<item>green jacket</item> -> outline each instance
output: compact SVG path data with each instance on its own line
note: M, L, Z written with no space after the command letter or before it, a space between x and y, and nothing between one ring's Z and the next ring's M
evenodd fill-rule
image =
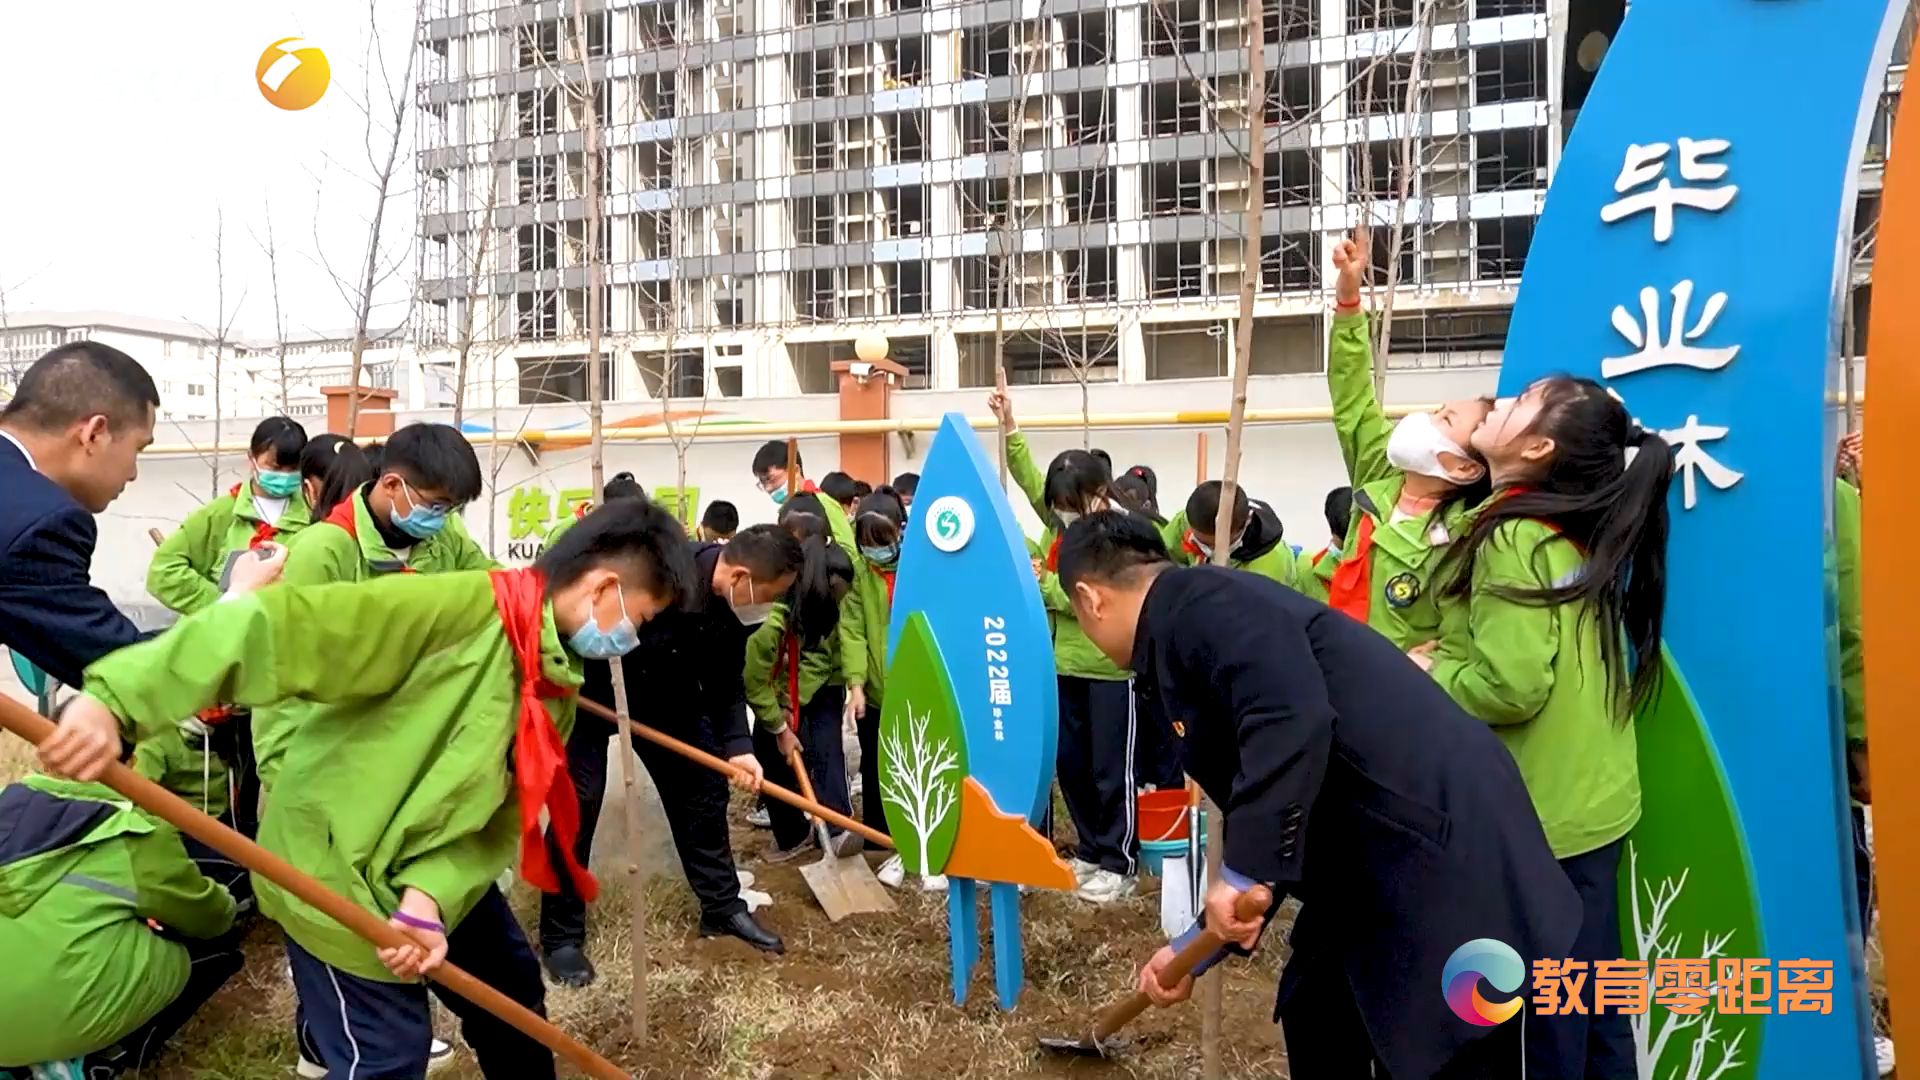
M1864 657L1861 630L1861 501L1861 493L1845 480L1836 480L1834 507L1834 542L1837 577L1838 628L1844 724L1847 742L1862 746L1867 740L1864 700Z
M206 735L177 727L138 742L134 752L132 766L137 773L184 799L202 812L217 818L225 816L230 807L230 772L224 761L209 748Z
M1438 637L1441 619L1434 602L1435 574L1452 541L1470 530L1473 510L1457 500L1418 518L1397 525L1389 524L1405 483L1404 474L1390 464L1385 451L1393 428L1374 393L1368 322L1364 314L1336 315L1329 347L1328 376L1336 434L1354 492L1354 512L1341 551L1356 552L1363 518L1372 520L1372 549L1370 555L1368 624L1404 650ZM1328 556L1314 568L1314 580L1301 590L1325 602L1336 568L1343 560Z
M258 708L294 700L314 703L285 743L283 764L294 781L275 789L261 824L260 843L363 908L384 917L396 909L405 887L417 887L436 899L447 927L456 926L515 856L521 821L508 761L518 716L519 677L485 572L387 576L360 585L282 586L228 601L182 621L161 637L111 653L88 669L84 687L140 735L150 735L216 701ZM259 908L319 960L367 979L395 981L367 944L326 916L258 877ZM559 641L549 604L542 632L543 675L564 690L578 691L581 665ZM571 694L545 702L563 738L571 731L576 698Z
M249 548L261 523L250 484L242 483L225 496L214 499L193 512L157 549L150 563L146 589L156 599L180 615L192 614L218 600L221 594L218 584L228 553ZM284 543L310 525L310 510L302 493L293 494L275 528L275 541Z
M0 885L0 953L8 965L7 977L0 980L0 1064L21 1066L73 1058L114 1045L177 997L186 984L191 964L186 947L151 931L149 918L182 937L215 938L231 928L235 905L226 890L199 873L172 826L150 819L109 788L31 775L0 794Z
M1251 518L1247 532L1229 556L1229 566L1258 574L1301 591L1299 559L1283 539L1278 527L1278 519L1267 506L1260 504ZM1161 528L1161 537L1175 565L1190 566L1209 561L1185 543L1189 525L1184 508Z
M1641 798L1633 724L1617 720L1597 628L1581 604L1532 605L1501 598L1490 590L1496 585L1538 590L1569 581L1581 572L1585 560L1578 547L1541 522L1526 520L1503 523L1482 547L1475 562L1471 596L1442 604L1443 627L1431 674L1462 708L1491 725L1516 759L1556 859L1592 851L1626 835L1641 815Z
M1056 666L1058 675L1108 681L1130 679L1130 673L1116 665L1087 638L1074 616L1070 599L1060 585L1057 573L1045 569L1044 562L1056 539L1055 517L1044 498L1044 475L1035 462L1022 432L1014 431L1007 440L1008 471L1045 525L1037 549L1043 568L1039 583L1042 600L1053 622Z
M755 629L747 642L743 674L745 696L763 730L776 733L788 726L793 706L789 695L790 678L786 665L788 646L785 624L789 609L785 603L775 603L764 623ZM842 647L837 629L815 648L800 651L799 694L802 704L809 703L823 686L843 684L840 662Z
M281 582L297 586L361 581L396 573L418 574L495 568L499 565L472 540L458 514L450 517L443 532L414 546L406 563L401 564L381 538L365 502L364 491L352 497L357 529L353 535L336 525L322 523L298 535L289 544ZM283 759L285 741L312 708L309 702L295 700L256 710L252 720L252 736L257 769L264 791L270 794Z
M867 703L871 708L881 705L885 680L890 613L890 596L886 580L881 569L856 552L852 558L855 570L853 586L841 603L838 633L840 652L840 669L848 686L863 686Z

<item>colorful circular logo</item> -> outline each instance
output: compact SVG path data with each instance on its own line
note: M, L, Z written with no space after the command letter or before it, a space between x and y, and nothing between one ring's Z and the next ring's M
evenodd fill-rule
M1488 1001L1480 992L1478 983L1483 979L1495 989L1504 993L1515 994L1521 988L1526 968L1521 958L1511 947L1497 940L1483 938L1468 941L1453 952L1443 968L1442 991L1447 1004L1460 1019L1477 1026L1496 1026L1511 1018L1521 1009L1525 999L1519 995L1498 1003Z
M970 541L975 525L974 514L969 504L958 496L948 495L934 500L925 517L927 535L936 549L949 553L958 551Z
M303 39L290 37L274 42L263 51L256 66L256 85L268 102L281 109L291 111L303 110L317 103L330 85L330 66L322 50L306 43Z

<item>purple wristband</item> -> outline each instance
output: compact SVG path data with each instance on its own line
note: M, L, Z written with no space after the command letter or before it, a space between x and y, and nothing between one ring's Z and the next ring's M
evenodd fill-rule
M444 935L446 931L442 924L413 916L401 910L397 910L392 913L391 918L403 924L413 928L433 933Z

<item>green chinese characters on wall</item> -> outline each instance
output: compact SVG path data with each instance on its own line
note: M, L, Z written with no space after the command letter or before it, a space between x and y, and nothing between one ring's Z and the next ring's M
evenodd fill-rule
M576 517L593 503L593 490L587 487L570 487L553 490L539 484L524 484L514 488L508 496L506 507L507 539L506 550L499 556L506 562L524 564L536 560L544 549L547 537L559 523ZM656 503L690 526L698 507L699 489L691 486L686 488L665 487L650 490L649 495Z

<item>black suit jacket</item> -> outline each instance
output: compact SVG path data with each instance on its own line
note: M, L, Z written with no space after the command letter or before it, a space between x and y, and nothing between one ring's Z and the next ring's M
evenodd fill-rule
M1526 960L1565 956L1581 919L1578 895L1552 856L1517 766L1486 725L1465 713L1418 667L1371 628L1259 575L1208 567L1162 571L1145 601L1132 666L1143 692L1152 694L1181 738L1187 770L1225 812L1225 865L1304 900L1279 998L1283 1006L1300 973L1324 962L1342 966L1381 1060L1393 1077L1430 1077L1466 1043L1487 1032L1455 1017L1442 999L1441 972L1452 951L1475 937L1504 941Z
M97 658L146 637L90 580L89 571L97 537L94 517L57 484L32 469L20 449L9 440L0 437L0 641L65 685L80 686L83 670Z

